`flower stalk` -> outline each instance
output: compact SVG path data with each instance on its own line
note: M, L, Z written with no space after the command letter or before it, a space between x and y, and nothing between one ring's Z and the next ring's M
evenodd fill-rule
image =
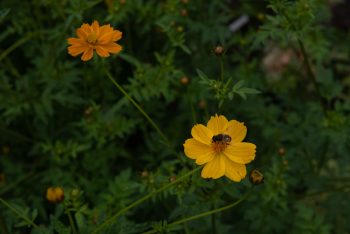
M151 198L155 195L169 188L175 184L176 184L190 176L202 168L200 167L196 167L196 168L182 176L175 180L150 193L136 201L132 203L128 206L122 209L98 226L92 233L92 234L96 234L97 233L107 226L111 224L114 220L128 211L134 207L142 203Z
M197 219L210 215L221 212L227 210L236 206L248 198L251 193L253 189L253 187L251 187L251 189L243 196L238 200L230 204L223 207L222 207L205 212L192 216L176 221L171 223L166 226L169 228L184 223ZM148 231L143 233L144 234L152 234L157 232L157 230L152 230Z

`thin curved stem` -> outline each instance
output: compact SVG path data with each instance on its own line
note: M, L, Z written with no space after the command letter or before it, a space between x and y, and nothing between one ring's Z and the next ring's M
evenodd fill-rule
M73 217L69 209L66 209L66 211L69 221L73 234L77 234L79 233L74 221Z
M232 208L244 201L247 197L248 198L251 193L253 189L253 187L251 187L251 189L243 196L238 200L226 206L219 208L215 209L202 213L192 216L176 221L171 223L167 225L167 228L169 228L179 224L185 223L189 221L204 217L210 215ZM152 230L148 231L143 233L144 234L152 234L157 232L157 230Z
M156 190L150 193L136 201L132 203L128 206L122 209L118 212L109 218L97 227L92 233L92 234L96 234L97 233L107 226L111 224L114 220L134 207L140 204L149 199L155 195L165 190L175 184L181 181L190 176L202 168L200 167L198 167L189 172L172 182L167 184Z
M112 76L106 69L105 71L107 76L111 81L124 95L141 113L148 121L152 126L158 133L164 141L166 145L171 146L170 142L168 139L150 117L135 100L124 90Z
M14 213L18 216L22 218L24 220L30 225L33 227L37 228L39 226L37 225L31 220L27 217L21 213L16 209L4 200L1 198L0 197L0 202Z

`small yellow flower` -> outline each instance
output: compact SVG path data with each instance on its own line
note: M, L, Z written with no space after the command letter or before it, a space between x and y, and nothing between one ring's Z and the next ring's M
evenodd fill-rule
M51 187L47 189L46 197L48 201L50 201L52 203L59 203L63 201L64 199L64 190L60 187Z
M110 53L113 54L119 53L122 49L121 45L114 43L122 38L122 32L115 30L109 25L104 25L100 27L98 22L94 21L91 25L85 23L79 28L76 31L78 38L68 38L68 44L71 44L68 48L68 53L73 56L77 56L82 54L81 58L84 62L92 59L94 50L96 50L97 54L102 57L106 57L110 56Z
M235 120L228 121L223 115L216 115L211 117L206 126L198 124L193 127L191 131L192 138L186 140L184 144L184 151L187 157L195 160L196 164L201 165L205 164L200 175L204 178L210 178L217 179L225 175L225 176L234 181L238 182L242 180L247 174L245 165L254 160L256 151L256 145L251 143L242 142L246 135L247 129L244 124Z

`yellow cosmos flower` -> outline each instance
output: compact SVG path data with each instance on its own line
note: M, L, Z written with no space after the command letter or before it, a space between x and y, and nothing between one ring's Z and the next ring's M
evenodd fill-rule
M52 203L59 203L63 201L64 199L64 190L60 187L49 187L47 190L46 196L47 200L51 202Z
M246 135L247 129L244 124L235 120L228 121L223 115L216 115L211 117L206 126L198 124L193 127L191 131L192 138L186 140L184 144L184 151L187 157L195 160L196 164L201 165L205 164L200 175L204 178L211 178L216 179L225 176L234 181L238 182L242 180L247 174L245 165L255 159L256 145L251 143L242 142Z
M68 38L68 44L71 44L68 48L68 53L73 56L77 56L82 54L81 58L84 62L92 59L94 50L96 50L97 54L102 57L106 57L110 56L110 53L113 54L119 53L123 48L115 42L121 39L122 35L122 32L115 30L109 25L104 25L100 27L98 22L94 21L91 25L85 23L79 28L76 31L78 38Z

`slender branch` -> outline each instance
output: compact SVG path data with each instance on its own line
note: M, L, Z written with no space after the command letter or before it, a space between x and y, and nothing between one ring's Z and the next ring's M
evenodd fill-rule
M39 226L37 225L31 220L27 217L21 213L16 209L4 200L1 198L0 197L0 202L14 213L18 216L22 218L24 220L30 225L33 227L37 228Z
M70 225L72 229L73 234L77 234L80 232L78 232L73 218L71 213L69 209L66 209L66 211L69 221Z
M179 224L185 223L189 221L204 217L210 215L232 208L244 201L247 197L248 198L251 193L253 189L253 186L247 193L238 200L226 206L212 210L199 214L189 217L173 222L167 225L168 228L172 227ZM157 232L157 230L152 230L148 231L143 233L144 234L152 234Z
M159 193L165 190L175 184L181 181L190 176L202 168L200 167L198 167L189 172L172 182L167 184L156 190L150 193L145 196L134 202L128 206L122 209L118 212L106 220L101 224L92 232L93 234L97 233L107 226L111 224L114 220L134 207L144 202L152 197L158 193Z
M148 121L152 126L158 133L162 138L166 144L166 145L171 146L170 142L168 139L150 117L135 100L124 90L112 76L106 69L105 71L107 76L111 81L124 95L141 113Z

